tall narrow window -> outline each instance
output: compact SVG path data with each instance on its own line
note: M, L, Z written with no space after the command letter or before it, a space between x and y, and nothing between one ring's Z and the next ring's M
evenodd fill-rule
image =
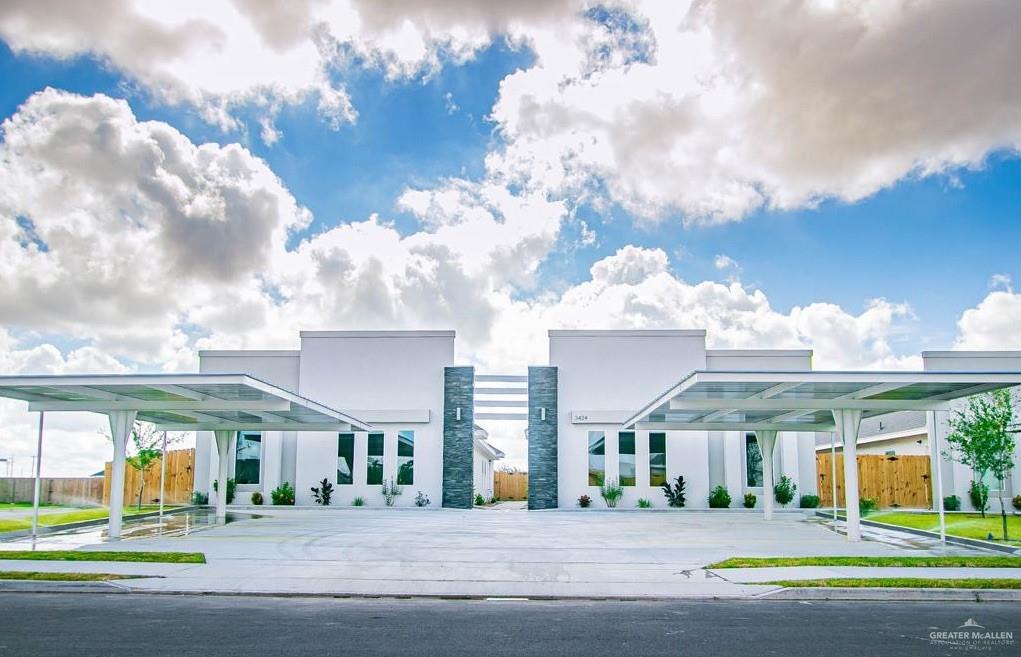
M605 475L605 435L603 431L588 431L588 484L592 486L600 486L604 483Z
M649 480L650 486L662 486L666 481L666 433L649 433Z
M337 465L337 484L344 485L348 485L353 484L354 445L355 437L353 433L339 433Z
M262 445L260 432L242 432L237 433L237 438L235 458L235 483L239 485L256 485L260 483L260 469Z
M619 453L619 485L624 486L636 486L635 432L618 432Z
M412 485L414 477L414 431L408 430L398 431L397 456L397 484L402 485Z
M762 455L755 434L748 432L745 436L745 450L746 484L749 487L763 487Z
M367 443L367 476L366 481L367 485L379 485L383 483L384 433L369 433Z

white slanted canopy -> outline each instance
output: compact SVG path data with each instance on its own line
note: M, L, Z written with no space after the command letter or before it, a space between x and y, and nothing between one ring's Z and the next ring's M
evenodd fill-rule
M159 430L181 431L214 431L219 457L219 482L227 481L227 456L231 437L239 430L270 431L366 431L372 428L362 421L245 374L130 374L111 375L0 376L0 396L29 402L28 411L43 413L57 411L86 411L106 414L109 418L114 447L110 495L109 538L119 538L121 532L126 446L135 420L152 423ZM219 485L216 502L216 518L225 518L226 485Z
M694 371L627 420L622 426L639 430L666 431L754 431L762 453L765 518L772 518L773 454L778 432L823 431L836 433L844 451L845 496L848 540L860 541L860 528L856 450L860 422L864 418L905 410L948 411L952 400L998 389L1021 385L1021 372L952 372ZM937 489L934 496L942 514L942 495Z

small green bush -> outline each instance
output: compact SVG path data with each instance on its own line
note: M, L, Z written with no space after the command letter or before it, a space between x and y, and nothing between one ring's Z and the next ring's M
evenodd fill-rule
M980 481L972 480L969 487L969 495L971 503L974 509L978 511L985 517L985 513L989 507L989 491L988 486Z
M578 503L581 508L588 508L591 504L592 501L589 495L581 495L578 500Z
M797 489L796 485L788 475L782 475L779 481L774 487L775 500L782 506L786 507L794 498Z
M709 508L729 508L732 500L728 490L723 485L719 485L713 488L708 498Z
M283 482L270 493L273 505L295 505L295 491L289 482Z
M685 494L685 488L686 484L683 476L678 476L673 486L668 482L663 482L662 487L669 506L677 508L681 508L685 506L686 501Z
M499 501L497 497L496 496L492 496L489 500L489 504L495 504Z
M474 505L479 506L485 505L486 501L483 495L477 492L474 497Z
M236 483L234 479L228 477L226 492L226 503L231 504L234 500L236 489ZM214 479L213 486L213 490L218 493L218 481Z
M1012 498L1012 505L1016 510L1021 511L1021 495L1017 495Z
M756 494L750 493L745 493L743 499L743 506L750 509L755 508L757 500Z
M191 503L194 505L208 505L208 494L200 491L194 491L191 498Z
M865 516L879 508L878 507L878 500L871 498L859 498L859 510L861 516Z
M637 503L638 507L643 509L652 508L652 503L649 499L645 498L640 498Z
M605 503L608 508L616 508L617 504L622 497L624 492L623 487L621 487L616 479L608 479L600 488L600 494Z
M352 502L352 506L356 507L360 507L365 505L365 501L363 497L359 496L354 498Z
M813 509L818 508L820 503L820 499L818 495L807 494L800 497L800 508L807 509Z
M961 499L956 495L951 495L944 498L943 502L944 504L944 509L948 511L959 511L961 508Z
M252 493L251 498L251 504L256 505L263 505L264 501L263 494L257 491Z

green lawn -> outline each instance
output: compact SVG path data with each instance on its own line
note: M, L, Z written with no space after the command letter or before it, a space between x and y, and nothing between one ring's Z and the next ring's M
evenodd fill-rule
M45 550L24 551L0 551L0 560L70 561L136 562L175 563L194 563L199 564L206 563L204 553L184 552L107 551Z
M998 513L987 513L984 519L978 514L945 514L947 534L968 538L987 540L990 532L996 541L1002 542L1002 522ZM869 515L867 520L930 531L939 532L939 519L937 513L912 513L891 511ZM1011 538L1009 545L1021 545L1021 517L1008 515L1008 533Z
M0 510L21 509L30 508L34 505L30 502L17 502L13 503L7 502L0 502ZM49 503L44 503L39 506L43 508L51 506Z
M1021 568L1021 557L1010 556L842 556L822 556L818 557L793 557L759 558L737 557L728 559L706 566L710 569L814 566L890 567L988 567Z
M947 588L970 589L1021 589L1021 579L990 579L976 578L952 579L895 578L829 578L825 579L793 580L780 580L766 583L786 587L831 587L854 588Z
M139 575L127 575L104 573L67 573L45 572L27 571L23 572L17 571L0 571L0 580L19 580L42 581L103 581L119 579L137 578Z
M84 521L104 519L108 517L108 509L104 507L94 507L96 508L79 509L72 511L40 514L39 521L40 526L52 526ZM32 517L23 517L21 518L0 520L0 532L4 532L30 529L32 525ZM124 516L129 516L147 512L158 511L158 505L143 505L140 511L136 506L124 507Z

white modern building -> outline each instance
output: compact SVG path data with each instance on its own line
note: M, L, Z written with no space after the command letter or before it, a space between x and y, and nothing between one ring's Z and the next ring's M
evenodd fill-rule
M713 350L705 348L705 330L657 330L649 331L549 331L549 365L530 368L529 375L476 375L471 367L454 367L455 334L451 331L302 331L298 351L201 351L200 373L243 373L344 412L372 426L372 431L330 432L240 431L229 447L229 477L237 482L236 502L249 503L252 492L260 491L268 504L270 492L285 481L294 485L297 505L313 504L312 489L325 479L335 485L334 504L348 505L357 496L370 505L382 504L381 483L391 480L404 489L396 504L410 507L420 491L434 504L462 505L444 494L444 484L492 498L495 464L504 454L486 441L485 419L518 420L526 424L533 409L538 416L529 438L529 495L532 508L575 507L581 495L599 500L599 481L616 480L626 489L621 506L634 506L640 497L665 506L661 484L684 476L689 508L707 508L709 490L718 484L727 487L737 507L747 491L764 500L762 460L754 434L743 431L633 431L620 425L634 410L692 370L737 368L791 371L811 369L811 350ZM785 433L774 453L774 473L792 477L801 495L815 492L814 432ZM448 436L445 473L444 426L456 421L471 422L471 467L457 481ZM217 448L211 431L197 434L196 490L210 491L217 476ZM444 407L454 415L444 423ZM542 392L551 375L554 387ZM451 401L460 394L461 407Z

